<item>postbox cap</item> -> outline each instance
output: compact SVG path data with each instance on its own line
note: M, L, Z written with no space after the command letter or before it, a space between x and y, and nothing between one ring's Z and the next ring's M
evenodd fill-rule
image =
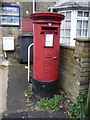
M45 20L49 20L49 19L57 21L62 21L63 20L65 16L64 15L52 12L39 12L37 13L31 14L30 17L32 20L38 20L36 19L40 20L38 19L42 20L41 19Z

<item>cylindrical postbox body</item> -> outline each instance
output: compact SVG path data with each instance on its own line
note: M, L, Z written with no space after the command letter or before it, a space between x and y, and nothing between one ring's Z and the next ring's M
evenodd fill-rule
M58 66L59 52L60 40L59 42L60 36L60 24L62 19L63 21L64 17L64 16L60 14L48 12L42 12L40 13L35 13L30 15L30 18L33 19L34 27L34 47L33 66L33 88L35 92L35 93L42 97L46 97L51 96L56 93L54 92L57 86L56 83L57 83L56 81L58 78Z

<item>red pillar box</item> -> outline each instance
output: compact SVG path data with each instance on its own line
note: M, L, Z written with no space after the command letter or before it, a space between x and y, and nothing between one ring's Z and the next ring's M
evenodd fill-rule
M61 22L64 18L64 15L59 14L50 12L41 12L39 13L35 13L30 15L30 17L33 21L34 25L34 48L33 52L34 50L33 68L33 83L32 81L33 85L33 90L36 95L42 97L53 97L53 95L58 93L58 66L59 52L60 40L59 42L60 36L60 26Z

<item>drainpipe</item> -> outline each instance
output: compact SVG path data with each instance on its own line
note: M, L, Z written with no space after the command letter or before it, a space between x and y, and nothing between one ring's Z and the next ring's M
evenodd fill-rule
M50 12L53 12L53 7L51 7Z
M33 0L33 13L35 13L35 0Z

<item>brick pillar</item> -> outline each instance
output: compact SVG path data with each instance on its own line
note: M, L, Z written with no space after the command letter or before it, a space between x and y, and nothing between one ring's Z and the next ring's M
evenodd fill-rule
M75 41L76 39L75 54L75 58L77 62L77 64L75 66L75 79L78 86L77 85L77 89L80 91L78 92L83 91L89 90L88 89L90 77L90 39L89 38L83 39L77 39L76 37Z

